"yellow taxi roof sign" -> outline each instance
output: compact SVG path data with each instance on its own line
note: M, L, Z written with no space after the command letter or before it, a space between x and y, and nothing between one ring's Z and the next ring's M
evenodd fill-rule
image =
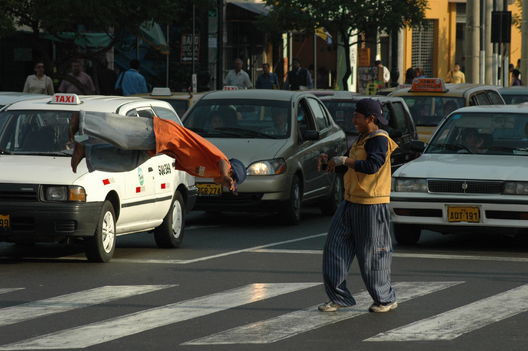
M50 101L51 104L58 104L73 105L77 105L81 104L80 97L76 94L61 93L57 93L52 96L52 97Z
M446 88L444 80L440 78L415 78L412 83L411 89L408 91L417 92L447 92L447 88Z

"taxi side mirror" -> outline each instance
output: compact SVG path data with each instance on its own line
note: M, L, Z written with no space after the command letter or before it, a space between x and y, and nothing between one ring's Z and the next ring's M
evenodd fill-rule
M413 151L421 153L425 150L426 146L426 145L423 141L417 140L412 140L410 144L410 149Z
M320 138L319 132L315 130L302 130L302 138L304 141L311 140L319 140Z

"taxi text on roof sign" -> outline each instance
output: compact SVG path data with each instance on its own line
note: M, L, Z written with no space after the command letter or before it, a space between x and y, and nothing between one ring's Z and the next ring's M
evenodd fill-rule
M411 89L408 91L417 92L447 92L444 81L440 78L414 78Z
M59 94L59 93L53 95L51 100L50 103L56 104L60 104L77 105L81 103L79 96L76 94Z

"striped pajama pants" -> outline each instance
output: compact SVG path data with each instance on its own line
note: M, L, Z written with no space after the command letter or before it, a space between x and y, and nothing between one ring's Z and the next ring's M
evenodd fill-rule
M323 276L326 293L332 302L345 306L351 306L357 304L346 286L346 278L353 259L357 256L362 278L368 291L375 303L387 304L396 301L395 293L390 281L392 248L389 225L389 213L388 204L363 205L343 201L338 208L332 220L324 248L323 259Z

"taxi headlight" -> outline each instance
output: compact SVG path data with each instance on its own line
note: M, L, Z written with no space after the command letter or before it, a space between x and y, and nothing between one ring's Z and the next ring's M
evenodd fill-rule
M284 159L274 159L270 160L265 160L252 163L247 169L247 175L255 175L259 176L266 175L276 175L280 174L285 173L286 169L286 163Z
M80 186L46 186L44 190L44 201L75 201L86 202L86 194L84 188Z
M505 184L503 193L505 194L512 195L528 195L528 182L506 182Z
M428 187L426 179L406 178L393 178L393 191L398 192L428 192Z

